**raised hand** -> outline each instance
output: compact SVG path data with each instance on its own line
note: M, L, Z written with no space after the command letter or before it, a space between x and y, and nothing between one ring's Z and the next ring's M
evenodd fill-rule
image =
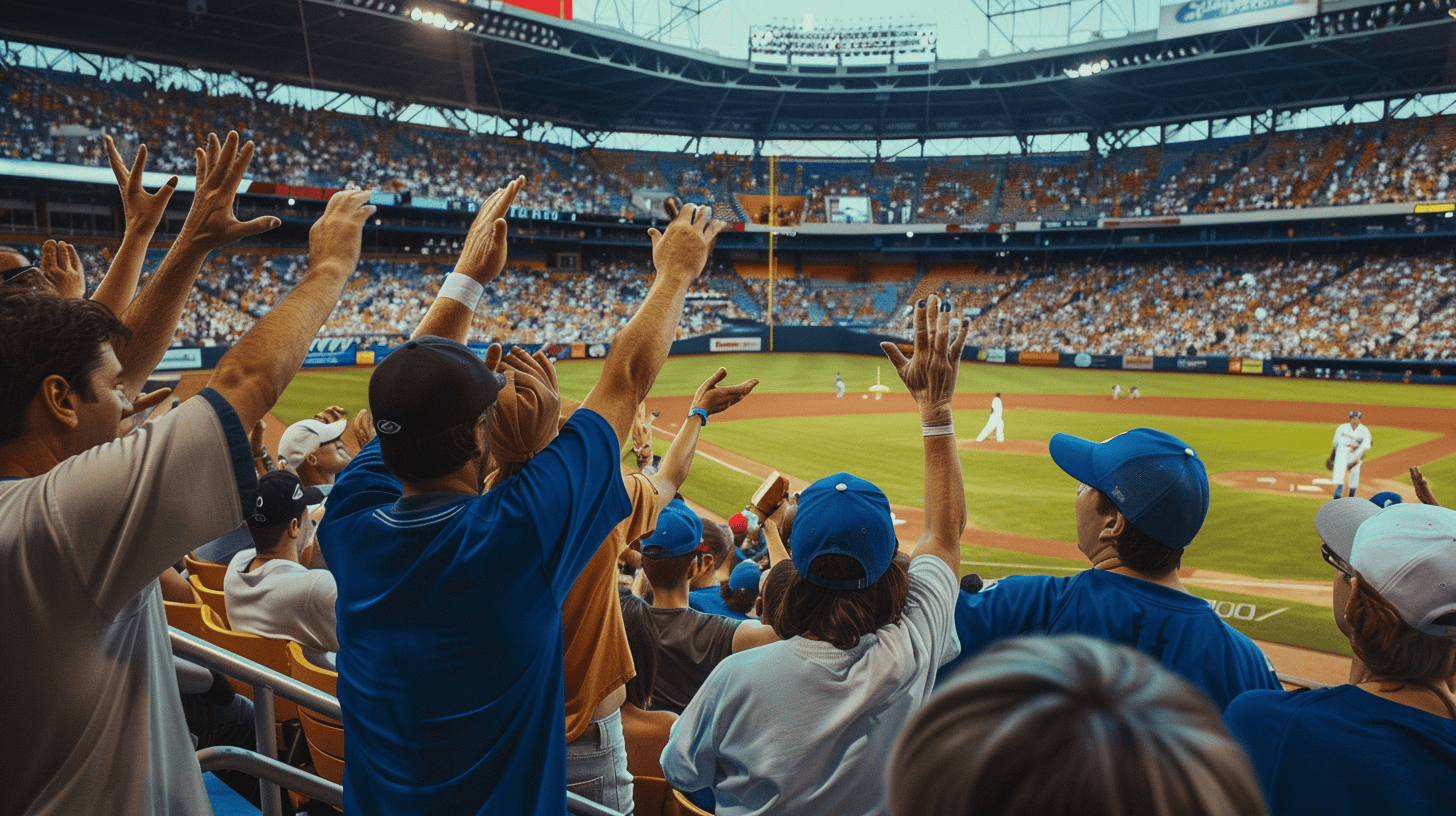
M935 413L934 419L949 422L951 400L954 394L961 353L966 341L969 323L963 321L952 339L949 304L932 295L917 303L914 314L915 336L912 356L907 359L896 343L883 342L881 348L895 368L898 375L920 407L924 419L929 411Z
M524 176L519 176L504 187L495 191L482 205L468 232L464 246L454 271L468 276L483 285L498 276L503 269L507 258L507 225L504 216L525 182Z
M692 404L693 408L702 408L711 416L736 404L749 394L760 381L754 377L736 385L719 387L717 386L726 376L726 368L721 367L697 389Z
M169 386L141 395L124 409L117 436L125 436L134 432L143 425L155 408L171 396L172 390Z
M238 221L233 212L235 195L254 152L254 142L248 141L239 148L239 136L235 131L229 133L225 142L220 142L215 134L209 134L207 148L197 148L197 185L192 205L178 239L185 239L206 252L277 227L282 221L274 216L264 216L245 222Z
M140 145L130 169L126 166L111 136L103 136L109 160L121 194L125 217L125 228L127 232L140 231L149 235L155 231L178 184L178 177L174 175L153 194L147 193L141 183L148 154L145 144Z
M724 222L712 219L712 207L687 204L679 210L664 233L654 228L647 231L652 243L654 267L660 273L690 280L698 275L704 267L717 235L728 225Z
M645 402L639 404L631 430L630 435L634 453L640 458L651 456L651 416L647 409Z
M1418 466L1412 466L1409 470L1410 477L1418 499L1423 504L1435 506L1439 506L1438 502L1434 496L1426 479Z
M339 264L351 271L357 266L361 248L363 227L376 208L367 204L370 192L361 190L344 190L335 193L330 199L323 214L309 230L310 268L334 264Z
M48 239L42 246L39 266L49 287L59 298L82 298L85 293L85 279L79 256L73 245Z
M324 424L330 424L339 420L347 416L347 410L340 406L334 405L321 410L314 415L313 419Z
M265 443L264 434L266 430L267 424L265 419L259 419L253 426L249 434L250 448L255 459L262 456L265 451Z
M374 439L375 432L370 411L366 408L358 411L349 424L348 432L352 434L355 442L355 450L360 449Z

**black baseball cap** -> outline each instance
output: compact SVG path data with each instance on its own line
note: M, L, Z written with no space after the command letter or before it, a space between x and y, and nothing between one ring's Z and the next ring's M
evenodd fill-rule
M280 470L267 473L258 480L258 491L250 521L266 525L282 524L300 517L309 505L321 503L324 499L323 493L315 487L304 486L298 476L288 471Z
M463 344L437 336L426 336L411 340L388 354L376 368L370 380L368 397L375 428L383 444L427 439L462 425L475 423L483 412L495 402L504 382L504 377L490 370L478 356Z

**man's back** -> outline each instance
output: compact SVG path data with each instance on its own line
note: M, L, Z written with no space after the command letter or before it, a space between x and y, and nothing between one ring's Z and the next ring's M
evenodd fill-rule
M323 569L311 570L296 562L283 559L269 559L251 571L247 569L257 554L252 548L238 552L232 559L224 579L224 590L229 622L234 630L266 637L293 640L302 645L309 660L317 665L333 669L338 648L336 619L337 587L333 574Z
M1253 642L1224 623L1202 599L1153 582L1104 570L1090 569L1071 577L1012 576L977 594L961 593L956 610L957 632L962 644L961 661L978 653L996 639L1023 634L1085 634L1138 649L1204 691L1221 710L1238 694L1251 689L1281 688L1267 659ZM960 661L944 668L941 677L949 677Z
M320 537L339 586L339 694L351 738L345 782L346 811L358 813L560 813L564 808L564 700L560 606L573 581L605 536L630 510L617 469L614 431L597 415L579 410L553 443L516 476L479 498L450 492L401 497L399 486L384 466L376 443L365 447L336 484Z
M658 631L658 666L652 705L653 710L665 710L680 714L714 668L733 651L733 638L740 621L686 607L678 608L651 608L649 612Z

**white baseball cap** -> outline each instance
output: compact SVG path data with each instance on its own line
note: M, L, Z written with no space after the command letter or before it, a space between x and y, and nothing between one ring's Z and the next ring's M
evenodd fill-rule
M294 471L302 464L306 457L324 444L333 442L341 437L347 426L348 420L343 418L328 424L309 418L294 423L285 430L280 440L278 453L285 466Z
M1456 510L1426 504L1398 504L1384 509L1360 524L1354 536L1349 562L1372 589L1393 606L1403 621L1425 634L1456 638Z

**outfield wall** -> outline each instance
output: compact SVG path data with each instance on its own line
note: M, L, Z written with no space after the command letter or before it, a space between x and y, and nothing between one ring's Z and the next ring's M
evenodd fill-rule
M1037 352L967 346L962 359L995 364L1090 369L1168 371L1191 373L1278 376L1433 384L1456 384L1456 362L1278 357L1266 360L1216 355L1151 356L1057 352ZM880 355L880 342L889 341L910 348L902 338L839 327L781 326L746 326L715 334L674 341L672 355L768 351ZM312 343L303 367L347 367L372 365L392 351L392 346L375 345L367 346L337 338L319 338ZM158 370L192 370L213 368L229 346L170 349ZM524 344L529 352L543 351L555 359L598 359L607 355L608 343L547 344ZM482 357L489 344L472 341L471 347Z

